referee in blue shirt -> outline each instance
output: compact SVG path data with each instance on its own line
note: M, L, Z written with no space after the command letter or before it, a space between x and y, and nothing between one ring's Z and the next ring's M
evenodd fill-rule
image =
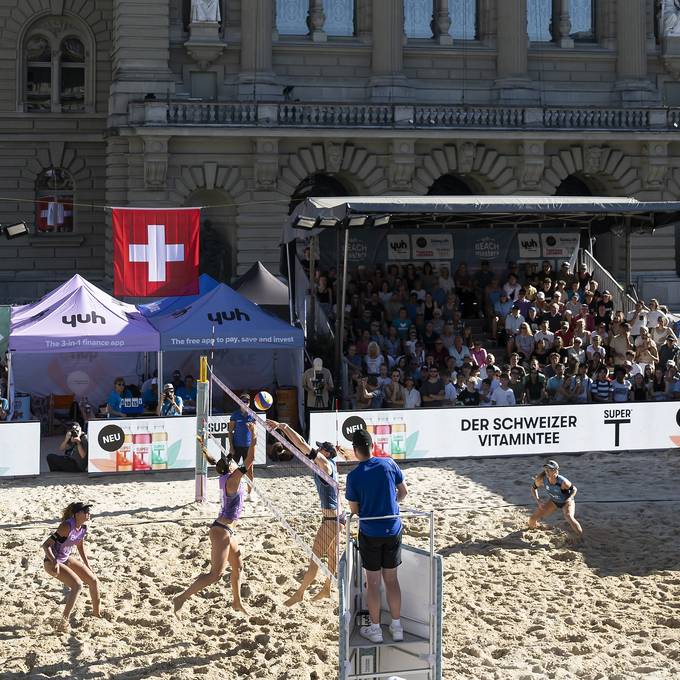
M367 600L371 625L360 627L360 634L374 643L380 643L384 640L380 622L380 589L381 577L385 584L386 596L392 619L389 629L393 642L403 641L403 629L400 619L401 593L396 570L401 563L401 539L402 525L399 516L399 503L407 496L407 489L402 472L392 458L372 457L372 437L366 430L357 430L353 435L352 442L355 454L360 463L347 477L345 495L352 513L359 515L359 549L367 579ZM367 520L362 518L397 516L391 519Z

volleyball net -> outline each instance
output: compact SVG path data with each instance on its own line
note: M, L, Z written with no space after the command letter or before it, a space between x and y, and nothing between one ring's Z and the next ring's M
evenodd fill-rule
M289 541L300 553L301 566L311 559L316 564L321 574L335 583L344 516L338 509L332 516L322 520L318 488L332 491L340 498L338 483L296 445L268 424L266 419L275 420L275 404L271 411L261 412L241 400L242 391L234 391L208 367L208 379L213 393L207 401L207 408L198 423L199 434L212 459L225 457L232 453L227 432L230 415L212 415L212 403L228 404L227 413L233 406L233 412L240 411L254 420L257 439L253 480L243 478L243 483L252 489L252 503L248 503L242 519L246 522L249 514L269 514L288 536ZM197 499L205 499L207 472L207 463L203 457L197 455Z

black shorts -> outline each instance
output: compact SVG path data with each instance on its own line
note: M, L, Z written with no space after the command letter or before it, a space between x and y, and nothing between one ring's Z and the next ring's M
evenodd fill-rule
M245 462L249 450L248 446L243 447L234 445L233 449L231 453L232 454L232 458L238 465L241 461Z
M397 568L401 563L401 545L402 537L401 532L397 535L382 537L375 537L367 536L361 532L359 534L359 550L362 560L362 566L368 571L378 571L383 568L390 569Z

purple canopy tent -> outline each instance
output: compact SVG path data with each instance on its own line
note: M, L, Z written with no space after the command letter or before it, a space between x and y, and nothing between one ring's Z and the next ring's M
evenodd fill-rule
M103 381L114 365L117 370L125 352L138 357L139 352L159 352L160 341L158 332L133 306L120 302L81 277L76 276L32 306L26 306L12 313L9 343L10 357L14 356L15 389L34 392L37 384L49 385L52 392L59 388L64 393L73 393L101 399L111 386ZM116 361L111 361L111 353L115 353Z

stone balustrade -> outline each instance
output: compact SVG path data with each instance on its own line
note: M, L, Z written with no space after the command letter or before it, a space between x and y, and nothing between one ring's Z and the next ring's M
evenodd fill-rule
M401 104L352 104L277 102L260 103L231 102L161 101L134 102L130 105L129 120L132 126L209 126L311 128L447 129L560 130L599 130L618 131L671 130L680 128L680 109L644 108L528 107L488 106L477 107L449 106L413 106Z

